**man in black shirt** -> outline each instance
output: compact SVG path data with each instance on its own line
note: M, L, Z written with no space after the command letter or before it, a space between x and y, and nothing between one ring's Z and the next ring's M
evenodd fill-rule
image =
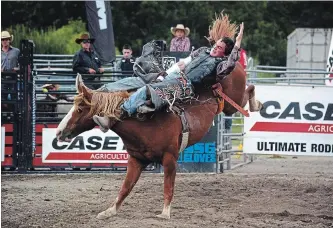
M133 67L135 60L135 59L132 55L132 50L130 45L126 44L123 47L122 54L123 52L123 57L117 64L116 70L119 71L127 71L129 74L129 70L131 72L133 72Z
M88 34L82 34L81 37L76 39L75 41L77 44L81 44L82 48L82 49L75 53L73 60L73 71L77 73L84 74L101 74L104 72L104 68L101 67L101 63L99 59L95 53L91 48L91 44L96 40L92 38L90 38ZM88 78L85 80L94 81L96 77L92 76L91 78ZM100 86L95 84L91 86L95 89L96 89Z

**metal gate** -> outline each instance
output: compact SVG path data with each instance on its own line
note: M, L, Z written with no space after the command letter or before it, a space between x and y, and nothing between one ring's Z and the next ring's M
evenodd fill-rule
M23 172L32 167L32 142L31 131L32 127L31 118L31 110L30 110L32 94L32 81L31 70L33 66L33 51L34 45L32 41L26 40L22 40L20 44L20 50L19 63L20 67L19 72L2 72L2 86L1 90L2 96L2 111L1 115L2 123L2 128L4 128L5 134L5 150L3 151L5 156L2 162L2 168L8 168L12 170L17 167L19 172Z
M216 172L219 173L253 162L258 156L252 154L250 155L243 153L243 137L245 134L243 126L244 120L244 116L237 113L230 117L219 114L219 124L217 140L217 153ZM325 70L311 69L303 68L305 69L300 69L277 66L259 66L250 66L249 70L247 68L248 82L255 85L263 84L292 86L293 85L325 85L326 75L331 73ZM232 126L230 128L225 125L230 125L230 121L232 122Z

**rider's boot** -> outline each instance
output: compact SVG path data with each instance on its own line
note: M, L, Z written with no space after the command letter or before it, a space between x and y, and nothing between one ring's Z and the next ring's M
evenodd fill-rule
M118 121L114 118L112 118L112 119L106 116L102 117L97 115L94 115L93 118L94 122L99 126L101 131L105 133L106 132ZM119 119L122 120L128 117L128 113L125 110L121 109L121 113L120 114Z
M109 124L110 120L109 117L103 116L105 117L101 117L97 115L94 115L93 118L94 122L98 125L99 125L101 131L105 133L109 130Z

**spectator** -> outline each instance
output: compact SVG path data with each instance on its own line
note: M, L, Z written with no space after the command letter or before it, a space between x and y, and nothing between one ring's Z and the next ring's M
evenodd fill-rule
M126 44L123 47L122 51L123 55L122 59L119 61L118 62L116 68L117 71L133 71L133 67L135 60L135 59L132 55L132 49L130 45Z
M18 60L20 52L20 50L16 48L11 46L11 44L13 41L13 35L9 35L11 34L7 31L3 31L1 34L1 44L2 48L1 57L1 71L16 71L19 69L18 66Z
M72 103L74 99L67 96L68 95L62 94L51 94L52 91L58 92L60 85L56 84L46 84L42 86L42 91L46 93L48 93L44 99L41 101L45 101L50 103L38 105L37 110L39 112L45 112L45 114L39 115L37 116L40 117L58 117L57 108L58 104L56 103L60 100L64 100Z
M52 91L58 92L60 87L60 85L58 84L46 84L42 86L42 91L49 94L46 95L52 100L60 100L62 99L73 103L74 99L69 97L68 95L56 93L55 94L51 94Z
M170 47L170 51L177 52L186 52L190 51L190 41L188 37L190 30L187 26L186 29L183 24L177 24L177 26L175 27L171 27L171 33L175 36L171 41Z
M92 45L95 40L94 38L90 38L88 34L82 34L81 37L76 39L75 41L77 44L81 44L82 48L82 49L75 53L73 60L73 71L77 73L84 74L101 74L104 72L104 68L101 67L101 63L99 59L95 53L91 48L91 43ZM95 79L95 76L91 77L86 80L92 81L96 80ZM95 90L96 89L100 86L96 84L92 86Z

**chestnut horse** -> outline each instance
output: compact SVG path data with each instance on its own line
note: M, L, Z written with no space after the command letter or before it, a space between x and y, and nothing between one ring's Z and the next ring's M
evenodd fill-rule
M116 214L124 200L128 195L138 180L145 167L152 162L158 162L164 167L164 206L162 212L158 217L168 219L170 218L171 202L173 198L177 163L182 137L182 124L179 116L171 112L156 112L152 118L144 121L139 121L133 118L128 118L113 125L112 130L120 136L125 146L129 156L126 176L118 196L108 209L98 214L97 218L104 219L112 216ZM77 92L80 94L75 97L74 106L61 122L57 129L57 139L69 141L83 132L93 129L96 125L92 119L92 109L96 108L96 103L94 98L104 92L93 91L86 87L82 81L81 76L78 75L76 81ZM189 127L189 137L188 146L192 145L201 140L208 131L218 110L218 102L211 89L212 88L195 88L198 100L191 104L185 106L185 114ZM254 96L254 87L250 86L245 91L246 81L246 73L238 62L233 72L220 82L223 88L223 92L238 104L243 107L245 106L250 97ZM227 115L231 115L236 112L236 109L226 103L223 112ZM130 95L126 92L116 92L125 99Z

